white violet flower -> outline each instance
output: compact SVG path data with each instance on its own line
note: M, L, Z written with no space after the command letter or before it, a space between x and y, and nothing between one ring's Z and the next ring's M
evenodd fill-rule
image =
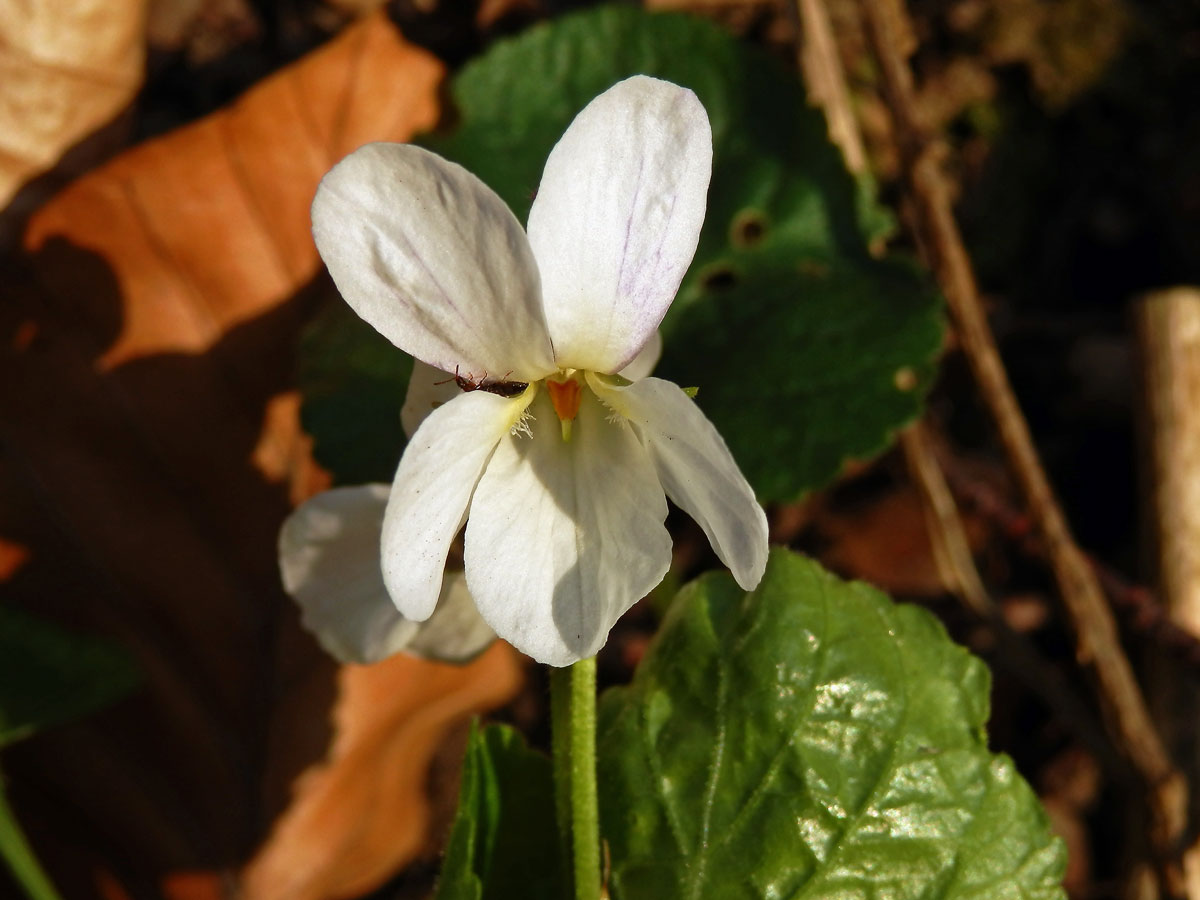
M433 654L444 640L452 656L467 657L488 642L489 630L461 615L463 599L443 585L448 548L465 521L465 581L478 612L494 632L540 662L561 667L597 653L618 617L659 583L669 568L672 542L664 524L668 497L697 521L742 588L756 587L768 558L766 517L717 431L682 388L644 374L657 353L657 329L694 255L703 220L712 159L711 131L705 110L691 90L638 75L616 85L589 103L550 153L525 231L502 200L467 170L417 146L375 143L353 152L324 177L313 204L313 230L318 249L343 297L357 313L397 346L440 372L417 366L405 407L406 427L432 408L411 437L391 487L371 486L318 496L295 513L280 540L285 581L326 646L342 657L369 660L409 645ZM373 574L338 576L342 564L360 573L379 560L390 610ZM458 623L459 635L445 638L447 619ZM341 618L329 597L347 598Z

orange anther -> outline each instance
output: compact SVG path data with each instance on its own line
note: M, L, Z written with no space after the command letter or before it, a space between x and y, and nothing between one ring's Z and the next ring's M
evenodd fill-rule
M581 383L573 378L562 382L547 380L546 385L554 408L561 421L570 422L577 416L581 400Z

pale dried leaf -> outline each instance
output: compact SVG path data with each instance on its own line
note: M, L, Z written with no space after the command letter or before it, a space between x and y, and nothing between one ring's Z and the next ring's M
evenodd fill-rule
M53 3L0 0L0 208L8 204L24 183L55 165L66 150L88 135L111 122L128 105L143 82L146 0L65 0Z

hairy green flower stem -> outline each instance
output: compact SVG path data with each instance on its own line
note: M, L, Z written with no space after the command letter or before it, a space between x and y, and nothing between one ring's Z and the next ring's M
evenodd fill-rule
M594 656L564 668L550 668L553 770L561 854L569 883L574 883L574 900L600 900L602 893L595 748L596 726L596 662Z

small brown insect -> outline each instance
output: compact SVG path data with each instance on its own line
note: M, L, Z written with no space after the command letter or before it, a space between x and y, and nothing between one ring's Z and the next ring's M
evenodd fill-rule
M513 397L519 395L527 389L528 383L524 382L503 380L488 382L486 372L477 379L470 373L463 375L459 373L459 368L457 365L453 379L463 392L481 390L504 397ZM443 384L452 379L447 379L436 384Z
M514 397L524 392L528 388L528 383L524 382L510 381L497 381L499 382L483 383L477 385L477 389L483 390L504 397Z

